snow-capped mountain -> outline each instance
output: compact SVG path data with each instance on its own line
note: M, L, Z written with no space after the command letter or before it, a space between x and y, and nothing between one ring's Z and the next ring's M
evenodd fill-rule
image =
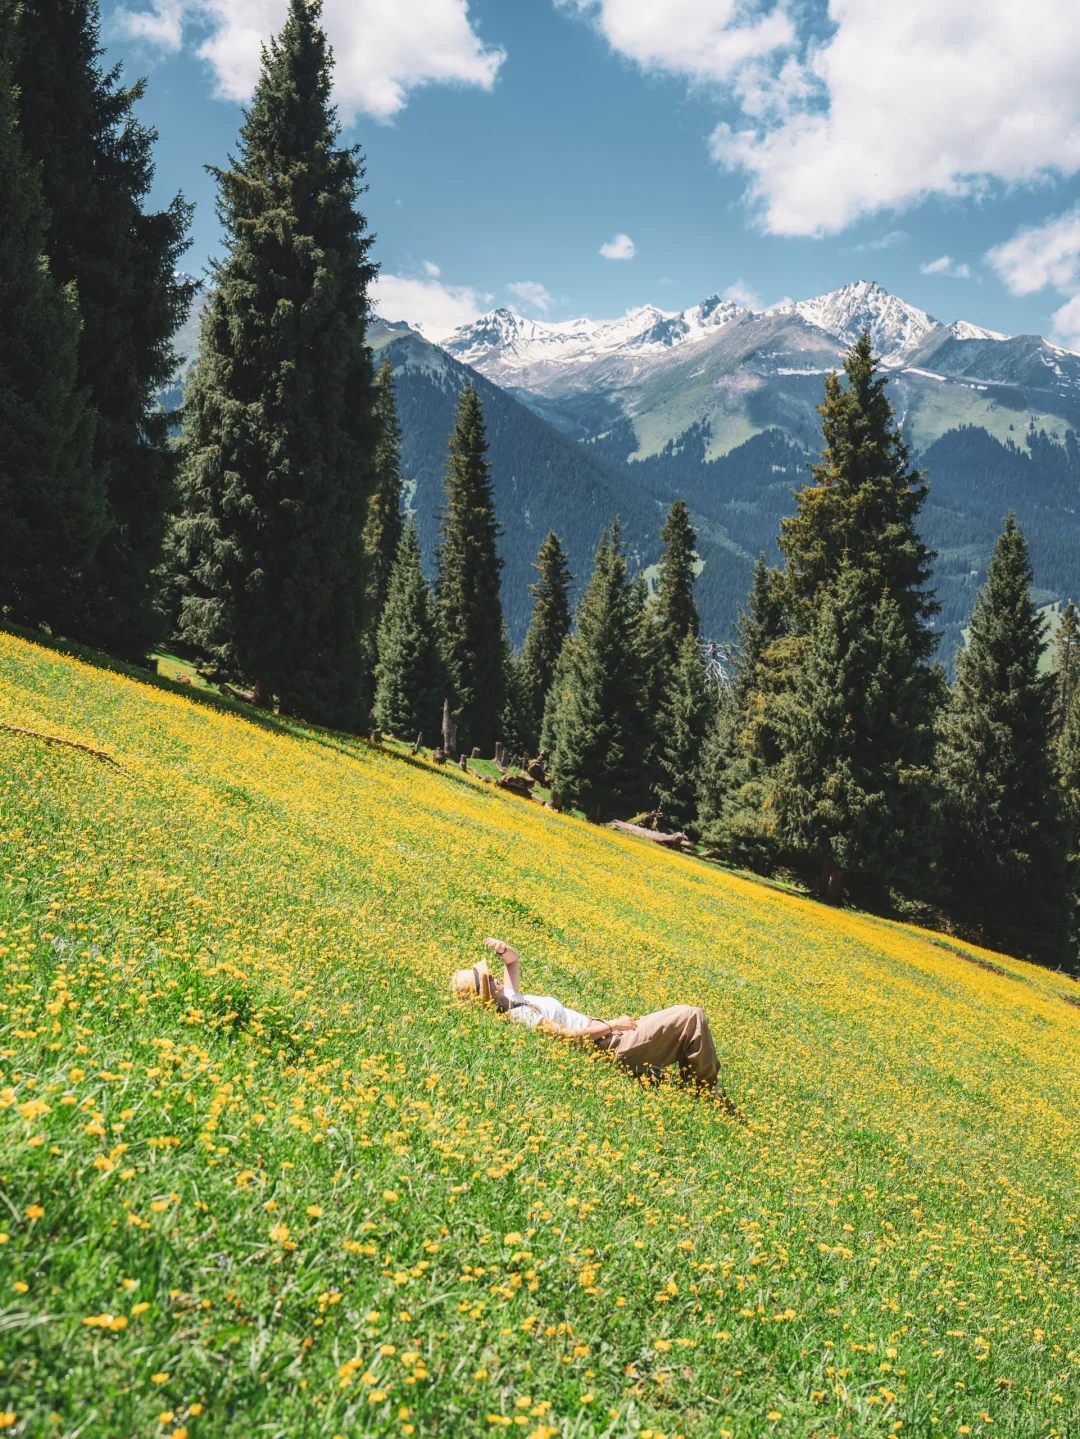
M851 345L864 330L868 330L876 351L890 367L902 364L905 356L917 350L931 332L940 326L940 322L925 312L892 295L876 282L858 281L831 293L778 308L775 313L793 313L847 345Z
M640 306L613 321L599 321L583 318L560 322L531 321L508 308L497 309L453 333L442 345L450 354L500 383L522 382L521 377L550 371L564 365L581 365L606 356L659 353L688 341L705 338L730 321L750 312L714 296L683 312L665 312L654 306Z
M722 328L741 319L758 320L771 316L795 316L847 347L867 328L877 353L888 367L900 367L936 330L950 330L954 339L1006 341L1009 337L962 320L947 326L928 313L887 292L878 282L860 280L824 295L755 312L714 295L687 310L670 312L643 305L610 322L581 318L560 322L527 319L509 308L497 309L455 332L442 345L453 356L503 383L524 383L539 370L548 379L563 364L578 372L592 362L617 355L660 361L681 346L713 339Z
M890 376L890 392L910 442L920 448L958 426L980 426L1002 441L1026 432L1032 420L1049 433L1080 429L1080 357L1035 336L1010 337L961 319L947 324L871 281L860 280L827 294L754 312L714 296L684 311L667 312L648 305L614 320L533 321L501 309L454 333L443 347L514 393L540 415L581 441L603 435L622 420L633 426L636 458L655 454L695 427L708 435L707 456L715 459L764 429L779 428L801 444L813 448L819 437L818 405L824 376L842 365L846 350L865 328Z

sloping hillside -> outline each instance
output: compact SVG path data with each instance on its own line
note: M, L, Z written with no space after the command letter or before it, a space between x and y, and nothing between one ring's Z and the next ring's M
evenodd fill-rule
M1080 1008L1070 979L792 896L509 798L471 780L358 743L201 703L0 635L0 939L4 957L0 1044L0 1424L18 1435L326 1436L522 1434L727 1439L954 1434L1061 1435L1076 1432ZM646 1091L592 1053L448 1001L448 969L474 960L489 932L519 945L531 986L606 1014L694 1001L708 1010L741 1122L670 1084ZM83 743L109 759L34 735Z

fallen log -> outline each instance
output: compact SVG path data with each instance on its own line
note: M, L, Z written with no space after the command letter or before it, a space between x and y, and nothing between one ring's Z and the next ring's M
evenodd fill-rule
M623 833L628 833L651 841L667 848L683 849L684 845L691 845L688 837L682 832L670 834L622 821L614 820L609 822L608 827Z
M0 729L15 734L19 734L41 740L47 744L64 746L87 753L96 759L123 771L121 765L109 754L92 746L8 723L0 722Z

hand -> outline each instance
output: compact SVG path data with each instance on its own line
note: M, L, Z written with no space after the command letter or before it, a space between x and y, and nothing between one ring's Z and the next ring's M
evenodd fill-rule
M505 942L497 938L489 937L484 940L484 946L491 948L500 958L504 955L508 947Z
M627 1016L619 1016L621 1017L606 1021L612 1032L631 1032L636 1030L637 1026L637 1021Z

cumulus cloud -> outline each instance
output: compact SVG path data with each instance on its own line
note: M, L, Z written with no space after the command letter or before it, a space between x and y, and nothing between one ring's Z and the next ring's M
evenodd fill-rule
M542 313L547 313L554 302L553 297L541 283L533 281L509 282L506 287L508 291L519 299L525 307L536 310Z
M603 257L613 260L629 260L633 258L636 252L635 244L627 234L619 233L611 240L601 245L599 252Z
M590 16L613 49L645 70L680 75L691 83L714 82L717 98L737 112L714 130L709 145L718 164L747 176L747 198L764 229L780 235L815 236L838 232L862 215L910 206L930 195L961 197L981 194L996 182L1014 184L1080 170L1080 29L1072 6L1053 0L930 0L828 0L829 30L822 35L821 6L786 0L671 0L555 0Z
M1067 348L1080 350L1080 204L1073 209L1038 226L1022 228L1009 240L989 250L985 258L1011 292L1016 295L1027 295L1050 286L1069 299L1053 314L1053 333Z
M590 17L612 47L644 68L679 72L704 83L727 80L749 61L769 54L794 42L794 27L784 2L761 14L758 5L741 0L666 0L662 6L653 0L555 0L556 4Z
M350 124L361 111L380 120L390 120L406 105L410 89L430 82L469 85L490 89L506 54L500 47L486 47L471 25L465 0L325 0L323 22L335 53L335 98L344 121ZM197 37L196 52L211 66L219 97L244 102L250 98L260 70L260 46L284 24L288 0L152 0L147 10L120 10L116 18L122 31L169 51L178 51L191 33Z
M417 329L429 340L439 342L459 327L474 322L488 307L494 297L467 286L448 286L433 278L422 279L380 272L373 288L372 301L376 313L387 321L405 321Z
M925 275L967 280L971 278L971 270L967 263L955 261L949 255L944 255L934 260L920 264L920 272Z
M762 300L758 293L739 279L727 287L722 293L722 298L754 312L760 312L764 309Z
M423 268L426 275L432 278L438 278L441 273L440 267L436 264L426 259L423 263Z
M1054 336L1068 349L1080 352L1080 294L1074 296L1055 312L1052 318Z
M986 259L1013 294L1022 295L1033 293L1049 285L1065 291L1075 284L1080 274L1080 204L1071 210L1040 225L1021 229L1014 237L988 251Z

